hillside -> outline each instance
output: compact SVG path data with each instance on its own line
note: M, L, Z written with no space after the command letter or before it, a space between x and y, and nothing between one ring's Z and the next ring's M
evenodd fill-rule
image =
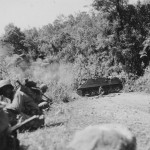
M55 123L62 122L62 124L56 124L57 126L46 127L45 129L40 129L37 131L30 133L20 134L19 137L21 142L24 146L24 149L32 150L36 149L40 150L55 149L65 149L65 147L72 138L75 132L76 131L82 129L88 125L92 125L106 123L120 123L130 128L132 132L136 135L137 139L137 150L148 150L150 147L150 120L149 109L150 95L139 93L120 93L118 94L111 94L107 96L102 97L84 98L80 98L74 101L67 104L63 104L55 106L53 106L52 111L47 114L46 119L47 123Z

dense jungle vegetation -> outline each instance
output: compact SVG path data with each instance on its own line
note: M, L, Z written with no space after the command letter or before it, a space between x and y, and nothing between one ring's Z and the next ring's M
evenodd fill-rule
M149 85L150 81L149 77L150 73L149 63L150 57L150 5L149 1L142 2L138 1L137 4L129 4L127 0L93 0L92 7L90 12L80 12L75 15L64 16L62 15L56 18L54 22L46 25L39 29L35 28L27 29L23 31L18 27L11 23L5 27L5 34L1 38L1 55L0 66L1 78L9 78L14 80L18 77L21 81L23 77L28 77L37 81L47 83L51 87L49 93L52 97L58 100L69 99L70 92L75 90L82 82L89 78L96 78L102 76L115 76L125 79L125 89L132 91L150 91Z

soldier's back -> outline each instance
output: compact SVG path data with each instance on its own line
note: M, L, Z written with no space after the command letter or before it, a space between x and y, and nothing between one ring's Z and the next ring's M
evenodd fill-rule
M7 146L7 130L9 125L8 120L8 118L6 114L3 110L3 106L1 104L0 106L0 150L5 150Z
M9 131L9 127L10 129L9 121L7 120L9 120L7 115L3 109L3 108L0 104L0 150L19 150L19 140L17 138L17 134L11 133Z

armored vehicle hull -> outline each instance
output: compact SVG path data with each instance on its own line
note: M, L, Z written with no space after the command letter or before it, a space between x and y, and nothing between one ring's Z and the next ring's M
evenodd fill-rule
M101 78L93 79L89 79L77 89L77 91L78 95L83 96L87 96L102 95L110 93L119 92L123 87L122 83L120 79L115 77L116 78Z

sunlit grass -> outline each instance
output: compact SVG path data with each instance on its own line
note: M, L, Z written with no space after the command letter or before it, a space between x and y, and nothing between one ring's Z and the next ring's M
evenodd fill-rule
M61 150L66 149L66 146L71 139L74 132L74 126L70 126L71 118L73 115L72 111L69 107L68 109L66 104L60 104L58 105L53 105L53 106L50 111L45 114L46 119L45 122L46 126L43 128L33 132L27 132L19 134L19 136L18 136L21 142L21 146L23 150Z

